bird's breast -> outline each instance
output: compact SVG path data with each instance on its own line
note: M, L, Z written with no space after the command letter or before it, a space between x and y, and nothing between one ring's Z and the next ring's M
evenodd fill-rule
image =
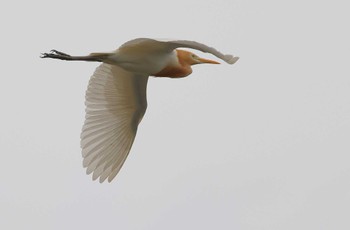
M180 63L176 51L173 51L169 57L168 58L165 65L158 71L152 74L152 76L159 77L179 78L185 77L192 73L192 69L191 69L190 65L185 65Z
M169 65L171 66L167 66L157 73L152 76L158 77L162 77L177 78L182 78L187 76L192 73L192 70L190 66L185 67L183 66L175 66Z

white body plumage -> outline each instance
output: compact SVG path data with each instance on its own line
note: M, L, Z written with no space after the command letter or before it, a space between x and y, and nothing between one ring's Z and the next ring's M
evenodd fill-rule
M87 56L73 56L54 50L50 53L44 53L42 57L73 61L78 60L103 62L96 70L90 80L86 94L86 117L81 136L81 143L83 159L83 166L87 168L87 174L93 173L93 180L99 178L100 183L108 179L109 183L117 175L129 153L136 135L138 125L142 119L147 107L146 90L149 76L168 77L184 77L192 73L191 65L205 63L218 64L218 62L202 58L190 52L176 49L180 47L190 48L210 53L230 64L234 64L239 58L231 55L225 55L213 48L197 42L184 40L162 41L145 38L138 38L125 43L114 52L106 53L93 53Z

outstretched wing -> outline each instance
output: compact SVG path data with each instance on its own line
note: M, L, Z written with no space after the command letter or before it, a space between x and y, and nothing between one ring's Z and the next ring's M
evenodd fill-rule
M235 57L232 55L228 54L224 54L215 49L215 48L204 45L204 44L193 41L183 40L173 40L175 41L170 41L166 42L172 47L175 48L179 48L181 47L195 49L206 53L210 53L219 58L223 60L229 64L234 64L239 58L240 57Z
M220 52L214 48L198 42L185 40L158 40L146 38L139 38L132 40L125 43L119 49L129 49L134 47L138 49L147 49L147 52L171 51L177 48L181 47L195 49L206 53L210 53L219 58L223 60L229 64L233 64L240 58L229 54L224 54Z
M148 76L138 76L132 73L126 71L120 67L103 63L95 71L89 82L88 88L86 92L86 118L82 129L81 138L82 156L83 154L83 166L87 168L87 174L93 173L93 180L98 178L101 183L108 178L109 182L116 176L128 155L136 135L138 125L144 115L147 106L146 91Z

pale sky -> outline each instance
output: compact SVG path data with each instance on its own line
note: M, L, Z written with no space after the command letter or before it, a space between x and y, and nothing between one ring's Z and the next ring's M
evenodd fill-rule
M307 230L350 229L349 215L350 211L350 79L349 63L350 42L348 2L339 0L331 1L302 0L288 1L267 0L263 1L224 0L132 1L9 1L0 7L2 73L0 79L0 101L2 108L0 123L0 229L87 229L160 230L197 229L258 230ZM119 174L111 184L93 182L82 167L80 144L80 133L84 118L84 96L88 81L98 64L40 59L39 54L54 49L77 55L113 50L126 41L139 37L185 39L197 41L242 58L235 64L207 65L195 66L193 74L186 79L150 79L148 87L148 110L139 128L135 143L127 160ZM198 55L215 59L210 55L195 51Z

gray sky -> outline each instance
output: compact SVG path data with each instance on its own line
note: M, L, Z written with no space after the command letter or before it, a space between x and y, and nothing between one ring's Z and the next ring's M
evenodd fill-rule
M201 229L275 230L316 229L349 229L350 185L350 118L349 23L350 19L347 1L276 1L195 0L161 1L63 1L9 1L0 8L2 74L0 78L0 101L2 108L0 123L0 152L2 160L0 170L0 229L122 229L126 230ZM130 154L120 173L111 184L92 182L83 169L79 143L79 137L84 118L84 96L89 78L98 64L39 59L39 54L53 48L73 54L87 54L91 52L113 50L126 41L137 37L168 38L196 40L242 58L234 65L203 65L194 67L194 72L188 79L151 79L148 88L149 106ZM194 52L205 57L212 56Z

